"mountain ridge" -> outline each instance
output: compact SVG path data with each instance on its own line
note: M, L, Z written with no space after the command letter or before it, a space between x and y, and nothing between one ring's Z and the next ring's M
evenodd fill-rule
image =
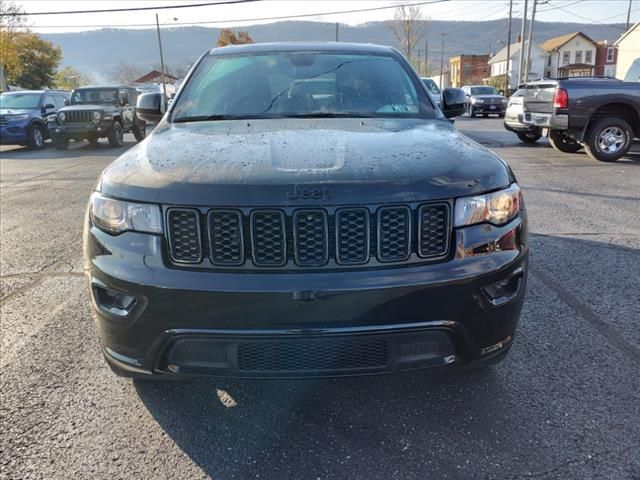
M147 71L159 66L159 54L155 29L123 29L106 28L82 32L40 34L45 38L61 48L63 53L62 66L71 66L86 74L90 74L97 80L109 81L115 70L123 63ZM428 44L429 64L433 70L439 68L441 49L442 33L446 33L444 55L446 65L450 56L462 54L480 54L495 53L503 47L506 40L507 19L481 21L429 21L426 26L427 34L420 49L424 56L425 40ZM162 29L162 36L166 64L173 69L185 69L207 49L213 47L221 29L211 27L189 26ZM255 42L288 41L331 41L335 39L335 23L304 21L284 21L275 23L241 26L233 30L248 31ZM549 38L575 31L581 31L596 41L602 40L615 41L624 30L624 24L597 24L553 22L535 22L534 39L539 43ZM371 22L355 26L340 24L340 41L385 44L397 47L397 42L384 22ZM512 25L512 42L515 42L520 28L520 19L514 19Z

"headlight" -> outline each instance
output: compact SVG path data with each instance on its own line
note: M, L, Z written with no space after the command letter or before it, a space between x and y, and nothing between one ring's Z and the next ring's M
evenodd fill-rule
M19 114L15 115L6 115L5 117L7 121L20 121L25 120L29 118L29 114Z
M476 99L476 103L477 103L481 104L484 103L484 100L482 99Z
M507 99L505 98L504 98L501 100L503 104L506 103L507 103Z
M59 120L62 122L64 122L66 120L66 116L64 112L59 112L58 115Z
M161 215L159 206L150 204L145 204L126 202L105 197L95 192L91 197L90 202L90 214L93 224L99 228L113 234L118 234L127 231L133 231L151 233L162 233L162 228Z
M94 111L93 114L93 122L95 123L99 123L101 118L101 112L97 111Z
M498 226L506 223L515 217L520 212L521 194L519 186L515 183L507 188L499 191L484 195L455 199L454 226L459 227L481 223L490 223Z

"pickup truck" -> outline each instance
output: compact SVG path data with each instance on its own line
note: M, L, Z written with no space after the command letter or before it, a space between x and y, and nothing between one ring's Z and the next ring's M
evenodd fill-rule
M608 78L582 77L554 80L542 80L528 83L525 87L524 100L524 123L544 129L552 146L563 152L573 153L583 148L590 157L600 161L613 162L627 154L635 137L640 137L640 82L629 82Z

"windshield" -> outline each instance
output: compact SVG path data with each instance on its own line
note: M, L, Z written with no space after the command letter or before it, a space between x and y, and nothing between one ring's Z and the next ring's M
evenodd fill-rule
M102 89L82 89L74 90L71 96L70 104L116 104L118 99L118 89L112 88L104 88Z
M301 117L343 116L348 117L388 116L393 117L418 117L434 111L424 92L420 93L406 69L392 56L325 52L302 52L298 51L243 55L211 55L203 59L174 106L173 121L203 120L224 118Z
M498 93L495 87L483 86L479 87L471 87L471 95L498 95Z
M431 94L436 95L440 95L440 90L437 85L432 79L424 78L422 80L427 89Z
M4 93L0 95L0 108L7 109L37 109L40 103L41 94L27 93Z

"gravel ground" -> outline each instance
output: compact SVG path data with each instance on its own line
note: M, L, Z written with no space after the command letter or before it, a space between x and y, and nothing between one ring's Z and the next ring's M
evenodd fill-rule
M208 379L160 383L134 382L113 376L103 361L93 327L81 264L81 227L86 201L101 170L117 155L133 144L131 137L120 150L78 144L66 153L50 148L37 152L2 146L0 165L0 208L1 408L0 479L32 479L124 478L305 479L640 479L640 148L616 164L597 163L583 154L568 155L553 151L545 142L525 147L495 119L461 118L455 121L459 129L500 154L511 165L525 191L532 237L531 272L526 302L514 347L506 361L483 373L414 373L390 376L314 381L252 381Z

